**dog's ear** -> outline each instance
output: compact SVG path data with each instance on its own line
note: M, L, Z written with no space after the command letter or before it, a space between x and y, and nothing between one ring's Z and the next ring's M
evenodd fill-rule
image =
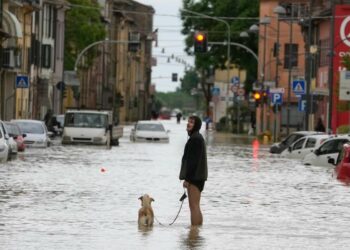
M144 196L140 196L138 199L142 201L143 197Z

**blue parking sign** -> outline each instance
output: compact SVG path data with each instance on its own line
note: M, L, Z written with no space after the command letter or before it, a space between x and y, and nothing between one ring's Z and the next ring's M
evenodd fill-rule
M307 102L304 98L304 100L301 98L299 98L298 105L298 111L300 112L304 112L306 109L306 102Z
M271 93L271 102L274 104L282 105L280 104L282 104L282 100L283 94L281 93Z

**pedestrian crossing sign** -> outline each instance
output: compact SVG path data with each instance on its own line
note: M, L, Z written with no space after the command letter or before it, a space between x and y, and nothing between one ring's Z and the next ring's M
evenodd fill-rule
M292 88L295 95L300 95L305 94L305 81L303 80L294 80L292 84Z
M20 75L22 76L16 76L16 88L29 88L29 80L28 76Z

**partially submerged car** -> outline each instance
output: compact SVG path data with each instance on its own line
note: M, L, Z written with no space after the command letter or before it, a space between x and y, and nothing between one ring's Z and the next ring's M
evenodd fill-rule
M308 154L313 152L324 142L328 139L332 137L332 135L324 134L316 134L318 135L313 135L305 136L299 139L290 146L289 146L287 150L284 150L281 154L281 155L287 157L285 158L298 159L302 159Z
M6 162L8 160L9 154L9 146L7 140L7 136L4 131L2 127L0 125L0 162Z
M336 166L334 170L337 179L345 183L346 184L350 184L350 143L345 143L342 150L338 156L337 161L336 161L332 158L327 161L331 164Z
M131 141L138 142L165 142L165 143L169 142L169 137L168 132L170 131L165 130L165 129L162 123L158 121L153 121L143 120L137 122L134 127L131 131L130 138Z
M7 126L6 126L4 121L0 121L0 126L2 127L3 133L4 131L6 141L9 147L8 161L16 157L18 153L18 148L17 143L13 137L11 135L9 130Z
M324 134L326 134L322 132L310 131L298 131L292 133L279 143L274 143L270 148L270 153L279 154L281 153L288 148L288 147L299 139L303 137L309 135Z
M52 132L49 132L44 122L43 121L26 119L21 119L23 120L11 120L11 122L15 122L26 135L25 139L24 137L24 142L27 147L36 147L45 148L51 145L51 141L49 137L52 135Z
M19 152L23 152L25 149L24 137L26 137L26 134L23 134L20 128L17 123L11 122L4 122L7 129L9 133L9 136L13 138L16 141L18 150Z
M337 135L327 140L324 143L312 153L307 154L301 162L305 165L309 165L322 166L329 167L334 166L328 161L331 159L336 160L343 147L344 144L350 141L350 136L348 135Z

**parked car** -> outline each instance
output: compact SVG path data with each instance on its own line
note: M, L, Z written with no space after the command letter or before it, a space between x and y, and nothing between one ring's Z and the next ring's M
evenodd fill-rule
M305 165L312 165L330 167L333 165L329 163L329 159L333 159L335 162L337 158L342 149L344 144L350 141L350 136L346 135L337 135L339 136L335 136L332 138L328 139L321 145L312 153L307 154L301 162Z
M285 150L280 154L283 156L293 159L302 159L308 154L314 152L314 150L318 148L322 143L331 137L332 137L332 135L322 134L316 134L318 135L313 135L305 136L299 139L290 146L289 146L287 150Z
M292 133L279 143L274 143L270 148L270 153L279 154L283 152L286 149L292 144L299 139L305 136L309 135L322 134L326 134L322 132L310 131L298 131Z
M344 143L343 148L339 154L336 161L332 158L328 159L328 163L334 165L335 167L334 171L337 179L349 185L350 181L350 143Z
M2 128L2 129L4 132L7 143L9 147L8 158L8 160L10 160L16 157L18 153L18 148L17 143L13 137L11 137L10 133L5 124L5 122L1 121L0 120L0 125Z
M26 134L23 134L20 128L17 123L11 122L4 122L7 130L8 130L9 134L9 136L13 138L16 141L18 150L19 152L23 152L25 149L24 137L26 137Z
M4 131L2 127L0 125L0 162L6 162L8 160L9 154L9 146L6 138L7 136Z
M52 132L49 132L44 122L42 122L44 121L24 119L26 120L11 120L11 122L15 122L26 135L25 139L24 137L24 142L26 146L31 147L39 147L44 148L50 146L51 141L49 137L52 135Z
M130 138L131 141L138 142L165 142L165 143L169 142L169 137L168 132L170 131L166 131L162 123L157 121L147 121L143 120L137 122L134 127L131 131Z

